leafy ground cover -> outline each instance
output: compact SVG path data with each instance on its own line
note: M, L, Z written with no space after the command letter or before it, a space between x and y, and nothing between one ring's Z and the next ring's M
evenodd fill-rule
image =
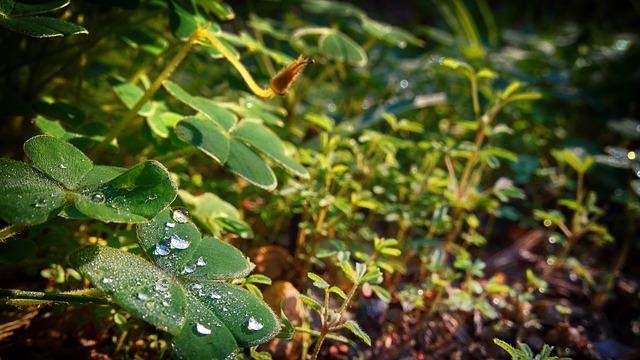
M632 5L600 5L590 13L582 3L567 2L560 8L545 5L451 1L371 5L317 0L298 2L113 1L0 2L1 40L5 54L0 65L1 102L0 217L1 318L0 353L1 358L189 359L352 358L382 359L519 358L632 359L640 355L640 327L637 266L640 175L637 147L640 131L637 96L639 50Z

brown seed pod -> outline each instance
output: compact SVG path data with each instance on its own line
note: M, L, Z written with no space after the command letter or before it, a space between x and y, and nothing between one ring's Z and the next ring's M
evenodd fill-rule
M308 64L315 64L315 60L306 58L301 54L295 61L275 75L270 82L270 87L273 92L279 95L285 95L288 91L290 87Z

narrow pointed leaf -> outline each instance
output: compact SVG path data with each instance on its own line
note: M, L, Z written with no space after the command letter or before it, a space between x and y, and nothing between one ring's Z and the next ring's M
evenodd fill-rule
M353 334L357 336L364 341L367 345L371 346L371 340L369 336L365 333L355 321L351 320L350 320L345 323L345 327L347 327Z

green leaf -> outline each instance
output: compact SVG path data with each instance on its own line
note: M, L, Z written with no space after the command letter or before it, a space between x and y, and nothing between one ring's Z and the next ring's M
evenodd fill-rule
M398 256L402 253L400 249L394 248L384 248L380 250L380 253L385 255L392 256Z
M151 263L137 256L115 249L94 245L90 245L71 254L69 259L73 267L85 276L99 289L114 299L117 303L128 311L161 329L175 335L180 333L185 320L186 301L184 291L178 282Z
M364 341L367 345L371 346L371 341L370 337L366 334L354 320L350 320L344 323L345 327L349 329L353 334L357 336Z
M234 126L237 120L235 115L229 111L221 107L214 102L208 99L200 97L195 97L189 94L183 89L176 84L166 79L163 83L163 85L168 92L177 99L206 116L207 118L216 122L224 129L228 131Z
M174 338L174 351L178 354L180 358L193 360L228 359L233 358L238 351L238 347L233 335L221 322L214 312L201 302L199 297L193 295L188 291L186 295L188 305L184 326L179 335Z
M226 21L227 20L231 20L235 18L235 14L232 8L227 4L215 1L202 1L198 4L215 14L220 20Z
M15 1L13 0L0 0L0 17L8 17L8 16L12 11L15 6Z
M168 273L174 276L189 279L233 279L246 276L253 269L252 265L238 249L226 243L211 237L202 238L200 233L194 224L188 221L180 211L165 209L150 221L137 226L138 239L143 249L149 257Z
M341 289L335 286L331 286L329 289L329 291L330 293L334 293L341 297L342 299L346 299L347 297L346 293Z
M81 180L77 186L77 188L84 188L101 185L112 180L121 175L127 171L127 169L118 167L110 166L97 165L92 168Z
M83 153L72 145L63 140L46 135L40 135L30 138L24 145L25 154L30 158L34 167L69 189L74 187L93 167L91 160Z
M165 111L154 111L152 115L146 118L147 123L150 129L159 137L164 139L169 138L171 130L175 129L178 122L180 121L185 117L183 115L171 112Z
M356 283L358 279L357 278L356 274L353 269L352 265L347 261L341 261L340 264L341 267L347 277L352 283Z
M55 0L53 1L32 3L28 2L17 2L10 13L11 17L32 15L50 12L66 7L70 2L69 0Z
M218 317L223 324L232 334L240 347L251 347L272 339L280 329L280 325L274 313L264 302L248 291L237 286L225 283L215 282L193 282L184 284L186 289ZM193 302L188 298L190 307Z
M337 61L346 62L359 66L363 66L367 64L367 53L354 41L342 33L334 32L332 33L320 35L319 41L319 47L323 54L329 58Z
M502 95L502 99L508 99L517 91L521 88L523 84L517 81L512 81L507 87Z
M262 159L241 142L232 138L230 141L230 152L225 167L250 183L267 190L273 190L277 185L277 179L272 171Z
M244 119L237 127L232 134L235 138L239 138L268 156L282 166L288 171L305 179L309 177L307 169L285 154L283 143L277 135L258 121L250 119Z
M65 193L60 185L25 163L6 159L0 159L0 218L12 224L31 225L42 223L55 216L61 211L65 203Z
M0 26L25 35L37 38L42 38L68 36L79 34L88 34L87 30L81 26L55 18L50 17L32 16L26 17L0 19Z
M228 160L230 153L230 140L215 123L210 120L190 117L179 122L176 127L176 133L180 139L196 147L215 160L222 165Z
M34 124L45 134L64 140L69 140L80 136L81 135L71 132L67 131L62 125L60 121L54 120L50 120L38 115L34 120Z
M474 69L468 64L464 62L451 58L444 58L440 60L440 64L451 69L455 70L470 79L472 79L475 75Z
M319 302L312 298L302 294L300 296L299 294L299 299L308 306L314 310L319 313L322 313L323 309L322 305Z
M325 289L330 287L330 284L328 283L318 275L311 272L310 271L307 275L309 279L313 280L313 285L316 287L320 289Z
M113 86L113 90L119 99L125 104L128 109L132 109L136 104L144 95L144 90L136 85L126 82L128 83L123 83ZM138 115L145 117L151 116L154 112L151 102L146 102L138 112Z
M371 288L374 293L383 301L387 303L390 303L391 299L391 293L387 290L383 288L378 285L371 285Z
M189 12L175 1L169 1L169 7L170 11L169 16L169 24L173 34L180 39L187 39L192 33L196 31L198 26L194 14Z
M559 162L563 162L566 163L573 168L576 172L581 173L585 173L595 162L594 158L588 155L580 156L575 152L568 148L561 149L563 150L552 149L551 152L552 156Z
M238 210L234 206L212 193L205 193L195 196L184 190L179 190L178 194L183 203L189 206L191 210L192 218L200 225L205 227L211 234L218 235L224 230L238 234L243 238L250 238L254 235L251 228L247 223L243 221Z
M372 36L390 45L396 46L400 48L405 48L408 43L419 46L423 46L424 42L408 32L402 29L394 27L386 23L379 22L366 17L362 18L362 26L363 30Z
M497 338L494 338L493 340L495 344L499 346L512 356L512 358L517 358L516 351L511 345Z
M284 328L277 336L277 338L287 340L291 340L293 337L295 333L295 327L288 318L285 313L283 309L284 304L284 300L282 300L280 306L280 317L282 324Z
M176 186L166 168L156 161L149 161L136 165L118 176L103 184L84 188L76 196L75 205L80 212L93 218L108 222L142 222L151 219L175 199L177 193ZM112 169L105 170L100 171L116 172Z

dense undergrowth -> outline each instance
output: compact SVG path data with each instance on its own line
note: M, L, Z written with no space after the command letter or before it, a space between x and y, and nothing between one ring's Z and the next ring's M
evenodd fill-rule
M609 7L571 22L572 5L540 15L535 7L453 0L406 4L384 9L318 0L295 3L140 0L135 2L1 2L0 39L4 55L0 67L1 104L0 217L4 221L0 249L1 289L0 357L5 358L168 358L365 358L369 359L520 358L632 359L639 354L640 326L637 270L640 169L636 149L640 133L637 97L638 36L622 7L615 22Z

